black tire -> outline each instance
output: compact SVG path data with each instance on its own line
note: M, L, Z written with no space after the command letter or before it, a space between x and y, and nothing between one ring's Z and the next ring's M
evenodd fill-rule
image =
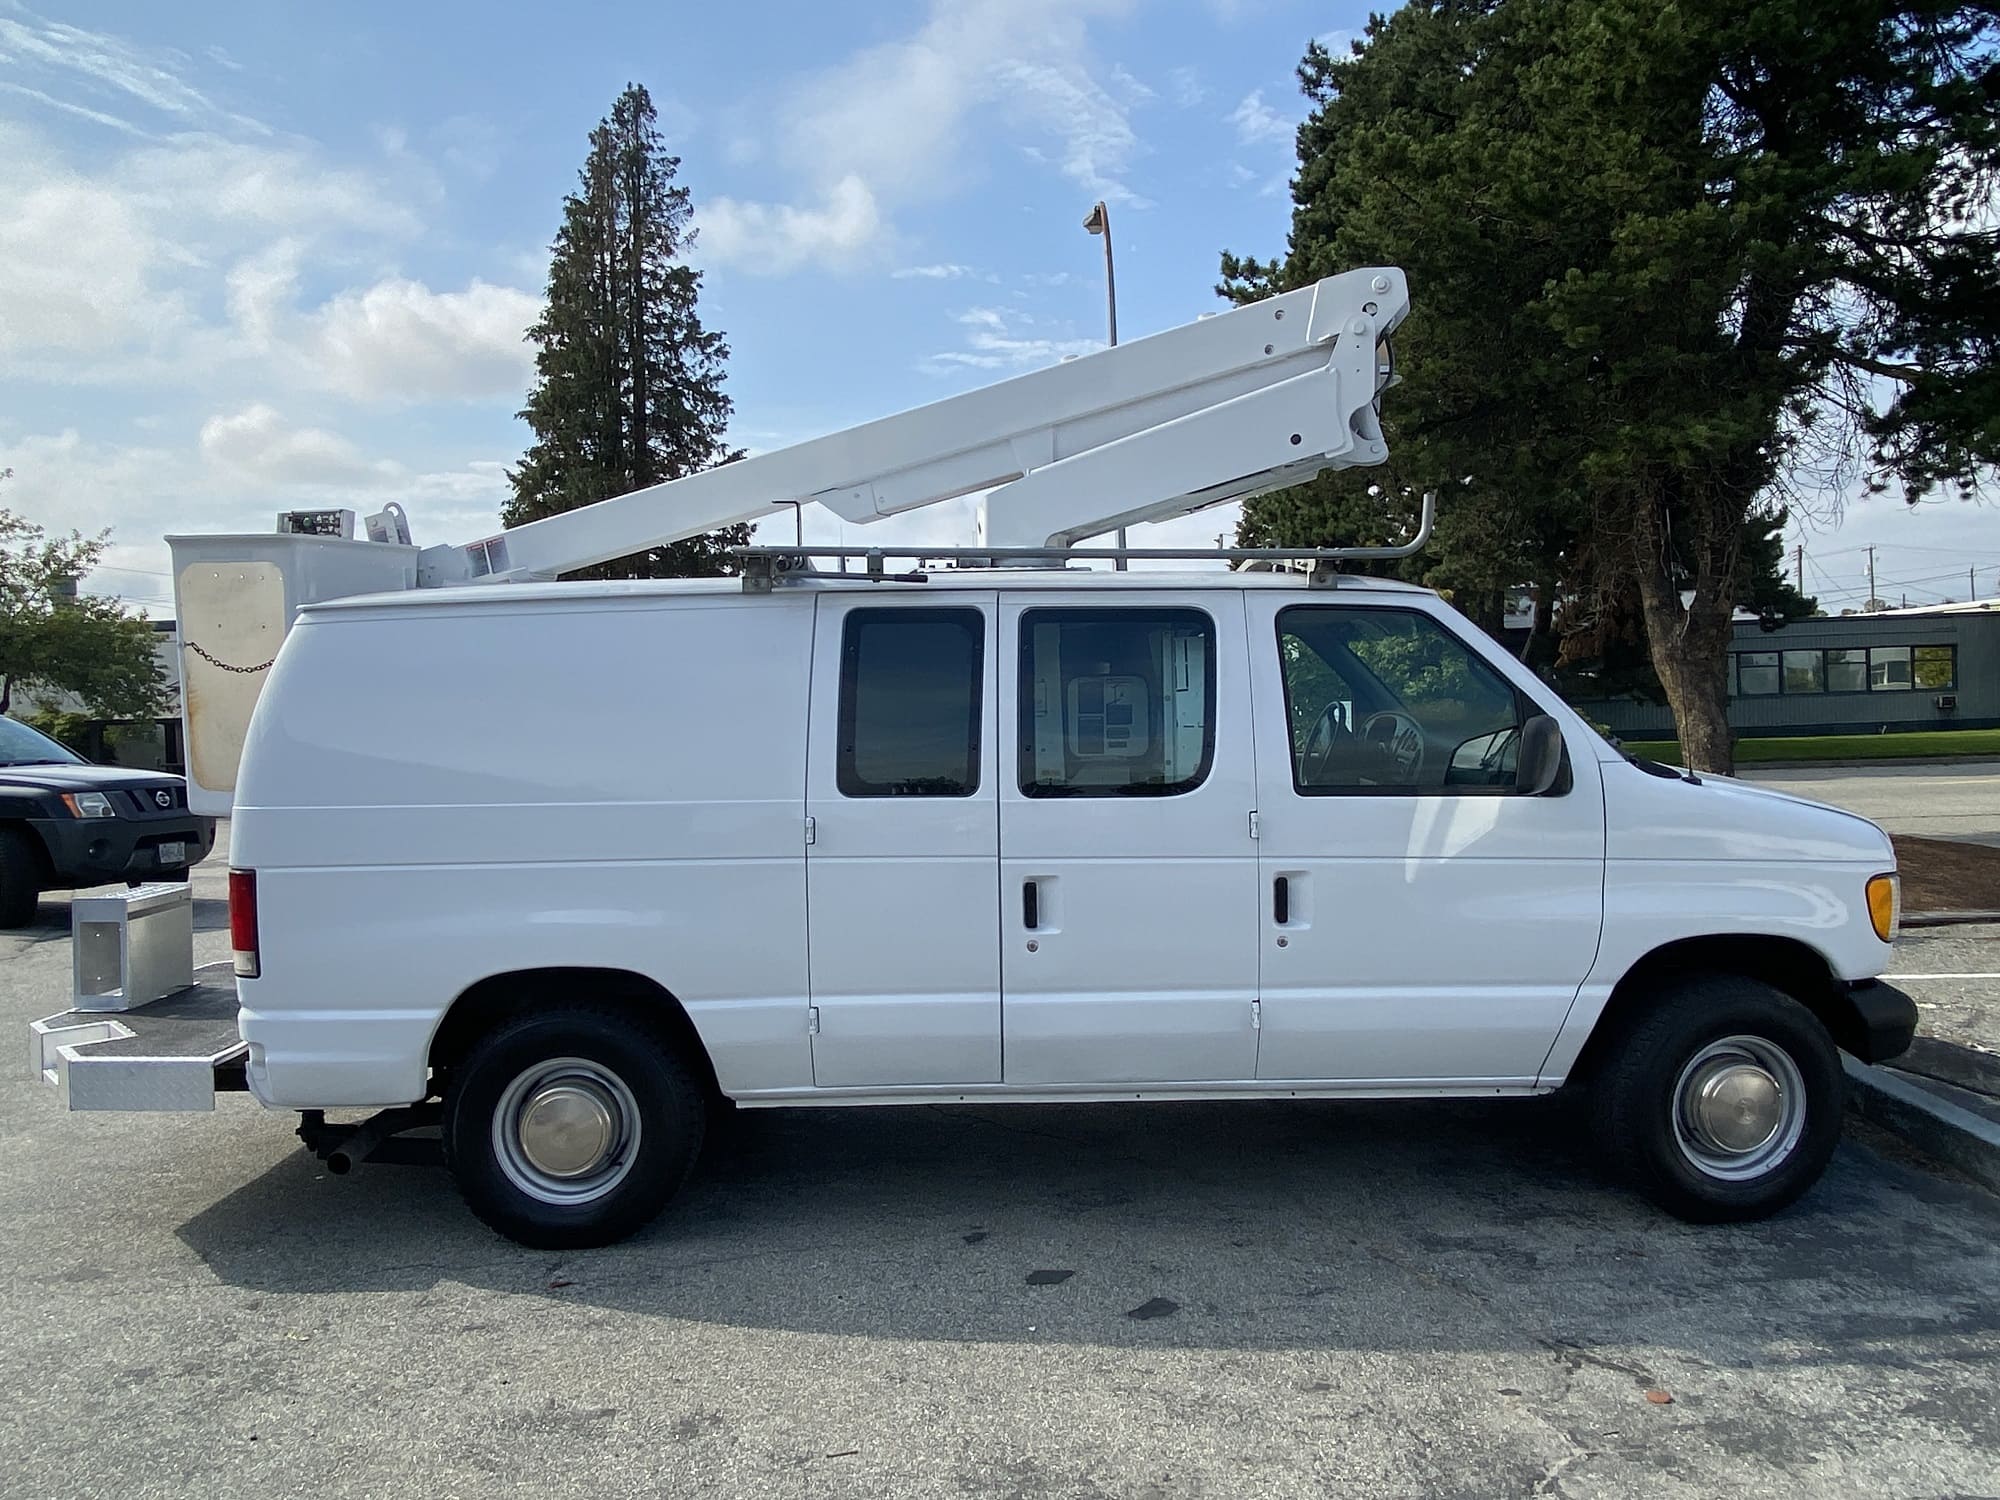
M19 828L0 827L0 928L20 928L31 924L36 920L40 890L40 867L28 835Z
M581 1006L515 1018L479 1040L453 1069L446 1086L442 1127L444 1157L467 1204L482 1221L508 1238L537 1249L571 1249L605 1245L623 1239L653 1220L688 1177L702 1146L706 1111L705 1092L669 1037L614 1010ZM551 1086L584 1090L614 1118L615 1144L590 1176L560 1183L542 1173L519 1129L527 1102Z
M1839 1140L1845 1085L1837 1049L1823 1024L1796 1000L1766 984L1739 976L1709 975L1685 977L1660 988L1651 1007L1615 1038L1591 1087L1595 1134L1621 1176L1645 1196L1682 1219L1703 1224L1763 1218L1791 1204L1818 1180ZM1704 1140L1693 1102L1705 1069L1726 1068L1747 1061L1778 1083L1780 1122L1768 1143L1742 1153ZM1792 1116L1790 1099L1802 1106L1802 1119Z

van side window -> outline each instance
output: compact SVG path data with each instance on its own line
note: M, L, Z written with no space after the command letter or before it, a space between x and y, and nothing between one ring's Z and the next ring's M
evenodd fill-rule
M1296 791L1305 795L1382 793L1507 792L1515 787L1521 725L1530 712L1512 686L1432 617L1410 610L1302 605L1279 611L1277 629Z
M980 611L965 609L862 609L849 612L844 620L837 734L836 785L843 796L970 796L978 790L983 669L984 619Z
M1019 712L1019 788L1029 797L1166 796L1198 788L1208 774L1214 743L1215 637L1212 619L1198 610L1150 608L1049 608L1025 610L1020 621Z

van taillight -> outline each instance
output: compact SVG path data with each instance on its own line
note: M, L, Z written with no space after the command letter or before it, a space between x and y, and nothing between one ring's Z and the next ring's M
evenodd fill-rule
M228 876L229 917L235 974L240 977L258 977L260 972L256 878L254 870L231 869Z

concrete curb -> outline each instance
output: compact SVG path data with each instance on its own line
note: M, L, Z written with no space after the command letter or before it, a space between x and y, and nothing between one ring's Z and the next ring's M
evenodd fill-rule
M1903 913L1900 917L1900 926L1919 928L1941 926L2000 922L2000 910L1986 909L1948 910Z
M2000 1126L1877 1067L1861 1063L1849 1054L1841 1055L1849 1083L1849 1106L1866 1118L1904 1137L1928 1154L1960 1170L1992 1190L2000 1191Z

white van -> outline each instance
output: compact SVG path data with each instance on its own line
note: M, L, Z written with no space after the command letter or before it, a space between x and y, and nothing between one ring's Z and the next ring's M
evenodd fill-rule
M795 575L760 593L736 581L514 584L362 597L306 607L285 640L251 723L234 800L232 912L248 1087L268 1106L307 1111L440 1100L446 1159L473 1211L509 1237L548 1248L610 1242L652 1220L690 1172L712 1106L1531 1095L1588 1084L1601 1137L1638 1188L1681 1217L1717 1221L1771 1213L1815 1182L1840 1134L1843 1049L1874 1062L1908 1046L1916 1009L1885 984L1898 898L1890 841L1865 819L1743 785L1631 761L1435 594L1390 582L1272 574L970 570L881 579Z

